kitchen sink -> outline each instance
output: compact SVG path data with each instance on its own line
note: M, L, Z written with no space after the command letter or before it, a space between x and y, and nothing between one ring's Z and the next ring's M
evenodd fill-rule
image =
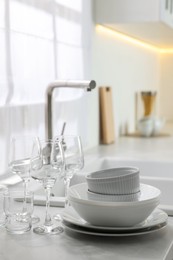
M85 179L86 174L90 173L91 172L100 170L114 167L129 166L134 166L139 168L140 170L140 179L141 183L142 183L154 186L160 189L161 191L161 196L160 205L159 207L166 211L169 215L173 215L173 162L148 161L134 160L116 159L111 157L107 157L105 158L101 158L93 161L86 165L83 171L79 173L75 176L74 177L72 181L72 184L74 184L87 181Z
M133 160L119 159L112 157L106 157L102 158L99 158L86 164L85 168L81 171L75 175L71 181L71 186L79 183L86 182L86 178L85 177L88 173L104 169L115 167L128 166L132 166L140 168L140 182L146 184L154 186L161 190L161 196L159 208L160 208L167 212L168 215L173 216L173 162L148 161L137 160ZM52 193L54 197L52 202L54 206L63 206L64 202L64 194L63 181L56 183L52 190ZM45 203L45 195L43 189L41 188L34 193L37 195L38 200L37 200L36 204L40 204Z

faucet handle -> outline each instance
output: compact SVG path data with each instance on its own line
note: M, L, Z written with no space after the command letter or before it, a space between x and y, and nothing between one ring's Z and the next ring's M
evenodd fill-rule
M61 132L61 135L63 135L65 130L66 124L66 122L64 122L63 125Z
M63 138L60 139L64 152L66 149L66 143L65 143ZM66 126L66 122L64 122L62 128L60 135L61 136L63 136L65 129ZM59 141L59 139L57 136L56 141Z

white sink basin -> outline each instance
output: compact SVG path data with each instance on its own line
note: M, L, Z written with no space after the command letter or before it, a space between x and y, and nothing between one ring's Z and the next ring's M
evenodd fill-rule
M165 210L169 215L173 215L173 162L146 161L122 160L124 159L118 160L114 158L109 157L107 158L101 158L96 160L92 163L89 163L84 169L84 170L75 176L72 183L76 183L83 182L85 181L85 177L87 173L95 171L113 167L128 166L134 166L139 168L140 170L140 177L141 183L152 185L160 189L162 193L161 198L161 202L159 207Z
M168 215L173 216L173 162L146 161L118 159L113 157L106 157L97 159L92 162L88 163L82 171L75 175L71 181L71 185L78 184L76 183L86 182L85 175L91 172L108 168L124 166L134 166L140 168L140 179L141 183L149 184L158 188L161 190L161 199L159 207L160 208L166 211ZM57 206L62 206L62 196L64 196L63 182L57 182L54 187L52 191L56 197L54 199L55 201L57 196ZM45 195L42 188L41 191L36 192L36 195L44 195L43 199L45 200Z

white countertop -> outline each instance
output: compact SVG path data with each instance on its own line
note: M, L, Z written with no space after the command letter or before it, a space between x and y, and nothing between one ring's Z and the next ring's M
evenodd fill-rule
M120 260L142 260L146 259L169 260L173 259L173 250L172 246L173 240L173 218L169 217L168 224L166 228L155 233L131 237L102 237L73 233L75 232L66 231L61 234L53 236L40 236L33 233L32 231L23 235L9 235L4 229L0 229L0 260L17 260L21 259L30 260L44 260L48 259L53 260L57 259L66 260L68 259L73 260L97 259L102 260L106 258ZM120 138L116 143L112 145L96 147L86 153L86 157L88 161L105 156L111 156L119 158L127 158L147 160L158 160L173 161L173 138L134 138L128 137L126 138ZM40 206L35 206L35 214L36 214L42 217L44 214L44 207ZM51 207L52 215L63 210L62 208L55 207ZM171 247L169 255L168 252Z
M1 228L0 235L0 260L16 260L20 259L31 260L39 260L37 259L46 260L55 260L59 259L64 260L70 259L71 260L95 259L101 260L110 259L123 260L127 259L134 260L154 259L161 260L165 259L167 252L172 243L173 235L173 220L170 218L168 226L164 229L152 234L130 237L103 237L93 236L66 231L61 234L53 236L43 236L35 234L31 231L23 235L11 235ZM35 214L42 216L45 210L41 207L36 207ZM51 207L52 214L59 213L61 209ZM173 258L166 258L168 260Z
M148 138L142 137L144 138L136 137L122 137L118 139L117 139L114 144L106 145L101 145L92 149L85 153L91 157L100 157L109 156L119 158L137 159L141 160L168 161L172 161L173 163L173 137L152 137Z

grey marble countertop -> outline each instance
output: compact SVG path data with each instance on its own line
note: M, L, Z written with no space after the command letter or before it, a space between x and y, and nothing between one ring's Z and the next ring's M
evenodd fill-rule
M71 231L65 231L59 235L47 236L38 235L31 231L23 235L13 235L9 234L3 229L0 230L0 260L16 260L20 259L31 260L36 260L40 259L45 260L55 260L59 259L64 260L70 259L77 260L92 259L105 260L106 258L111 259L123 260L127 259L134 260L142 260L146 259L169 260L173 259L173 250L168 256L169 248L172 250L173 228L173 221L170 217L166 228L155 233L138 236L124 237L101 237L75 233ZM44 208L38 205L35 209L35 213L43 219L44 212ZM52 214L54 214L62 211L62 208L51 207Z
M80 234L70 231L65 230L62 234L51 236L43 236L35 234L31 231L23 235L9 235L4 228L0 228L0 260L17 260L21 259L30 260L46 260L48 259L53 260L57 259L66 260L74 260L97 259L101 260L106 259L127 260L148 260L152 259L163 260L173 260L173 218L169 217L167 227L162 230L149 234L139 236L121 237L103 237ZM128 137L124 138L120 138L115 144L106 146L105 145L94 148L86 152L86 157L88 162L104 156L111 156L119 158L127 158L147 160L158 160L173 161L173 139L165 137L163 138L133 138ZM35 206L35 214L40 216L42 220L45 212L44 207L40 206ZM62 207L51 207L51 213L53 214L64 211Z

